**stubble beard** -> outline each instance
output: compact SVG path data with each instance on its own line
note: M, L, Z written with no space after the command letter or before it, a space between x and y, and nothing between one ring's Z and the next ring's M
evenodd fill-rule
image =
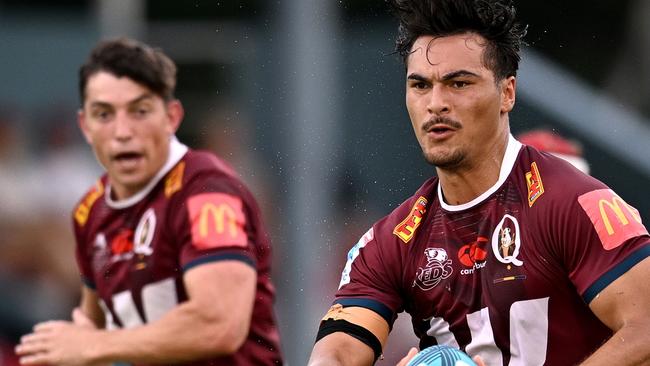
M465 154L461 151L456 150L446 154L436 153L428 153L423 148L423 155L426 162L438 168L446 170L453 170L461 167L465 159Z

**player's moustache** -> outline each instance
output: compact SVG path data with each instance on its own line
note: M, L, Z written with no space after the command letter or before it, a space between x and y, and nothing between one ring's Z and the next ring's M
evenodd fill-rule
M450 118L442 116L438 116L431 119L425 123L422 127L424 131L430 131L433 126L440 124L448 126L449 128L457 130L462 128L462 124L459 122Z

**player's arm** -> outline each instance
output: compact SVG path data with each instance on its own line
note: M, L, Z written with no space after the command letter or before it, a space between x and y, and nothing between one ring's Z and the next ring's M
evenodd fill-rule
M191 360L232 354L243 345L249 331L255 294L256 272L254 268L241 261L229 260L200 265L188 270L184 277L189 300L181 304L157 321L141 327L105 333L102 342L105 346L103 352L96 357L100 360L120 360L133 363L165 363Z
M83 325L84 319L80 318L80 315L92 323L97 328L105 328L105 318L104 313L99 304L99 299L97 293L92 289L85 285L82 285L81 290L81 299L79 307L73 311L73 321L79 325ZM77 310L81 312L81 314L76 314Z
M352 306L345 308L340 305L333 305L321 322L318 335L309 362L309 366L371 366L381 354L381 350L388 336L389 326L385 319L373 311L365 308Z
M650 365L650 349L649 345L650 334L650 258L646 258L606 287L590 302L589 306L597 317L615 332L612 337L581 365L587 366L610 365Z
M68 322L48 322L37 325L34 333L24 337L17 350L23 365L81 365L119 361L134 363L173 363L230 354L234 353L245 341L251 320L256 280L256 270L242 261L227 260L203 264L189 269L183 277L189 298L157 321L136 328L105 331L76 326Z
M372 348L363 342L346 333L340 332L335 332L319 340L314 346L309 362L309 366L333 366L372 365L375 359Z

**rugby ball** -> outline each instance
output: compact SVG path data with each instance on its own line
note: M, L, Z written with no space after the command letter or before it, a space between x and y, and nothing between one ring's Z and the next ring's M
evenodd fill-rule
M477 366L475 362L465 353L458 349L444 345L435 345L426 348L417 353L409 362L406 366Z

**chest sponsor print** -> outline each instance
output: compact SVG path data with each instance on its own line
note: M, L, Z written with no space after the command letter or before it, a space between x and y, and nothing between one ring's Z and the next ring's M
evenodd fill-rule
M416 286L425 291L431 290L438 285L441 281L450 277L453 272L452 261L445 250L441 248L426 248L424 252L427 262L424 267L418 267L413 285L414 288Z
M96 236L94 242L94 261L100 267L106 263L114 263L131 259L135 255L141 257L150 256L153 252L151 245L153 240L156 226L156 216L153 209L149 208L142 216L135 230L128 228L121 228L108 242L107 235L103 232L99 232Z
M460 248L458 252L458 258L461 264L466 267L460 271L460 275L468 275L472 274L477 270L486 266L487 251L486 248L489 241L487 237L478 237L476 241L465 245Z

